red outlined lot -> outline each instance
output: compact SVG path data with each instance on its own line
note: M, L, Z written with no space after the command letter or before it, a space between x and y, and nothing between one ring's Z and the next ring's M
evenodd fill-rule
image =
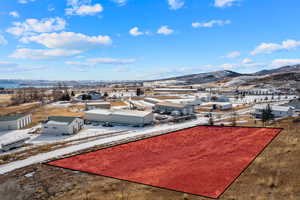
M63 159L50 162L48 164L55 166L86 172L149 185L213 198L218 198L248 166L269 143L280 133L281 129L236 127L198 126L163 135L116 146Z

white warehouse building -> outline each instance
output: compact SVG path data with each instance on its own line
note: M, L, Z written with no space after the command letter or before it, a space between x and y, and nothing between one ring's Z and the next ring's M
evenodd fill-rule
M84 126L84 122L82 118L78 117L73 117L55 116L50 116L52 117L48 117L48 120L42 123L42 132L48 134L59 134L70 135L78 133L83 127Z
M32 123L32 115L30 114L14 114L16 115L12 115L4 116L0 117L0 129L9 130L15 130L23 128Z
M279 106L271 105L272 114L273 114L275 118L287 117L295 115L294 114L294 109L292 107L286 106ZM258 105L254 107L254 114L257 118L261 118L262 116L263 110L266 109L267 105Z
M95 109L97 110L93 110L87 111L85 113L85 120L92 121L102 122L106 122L116 124L128 125L141 126L152 124L154 120L154 116L152 112L150 111L143 111L123 110L113 110Z
M194 106L185 104L178 103L164 102L159 102L161 103L156 103L154 107L154 111L163 114L171 114L175 112L179 113L181 115L190 115L194 113Z

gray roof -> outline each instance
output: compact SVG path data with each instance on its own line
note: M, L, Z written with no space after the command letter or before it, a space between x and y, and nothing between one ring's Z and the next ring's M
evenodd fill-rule
M291 106L296 108L300 108L300 99L294 99L290 101L290 102L282 105L286 106Z
M87 114L91 114L108 115L114 115L129 116L140 117L144 117L152 113L152 111L144 111L128 110L113 110L99 109L96 109L88 111L84 112Z
M67 123L69 124L73 122L76 118L81 118L79 117L74 117L58 116L50 116L49 118L48 116L48 121L52 121L61 122Z
M15 114L13 115L9 115L0 117L0 121L14 121L24 117L25 116L27 115L25 114Z

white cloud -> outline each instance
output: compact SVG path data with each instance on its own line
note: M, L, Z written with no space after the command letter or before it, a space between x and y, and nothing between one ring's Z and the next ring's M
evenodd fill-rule
M6 39L5 40L4 36L0 35L0 46L5 45L8 43Z
M16 49L16 51L8 57L20 59L25 59L44 60L55 59L65 57L76 55L81 53L81 51L79 50L73 50L55 49L34 49L23 48L19 49Z
M98 13L103 11L103 7L99 4L94 4L96 5L83 5L79 7L76 11L76 14L79 15L94 15Z
M12 34L17 36L26 35L31 35L35 33L43 33L57 31L62 30L64 29L66 25L66 21L59 17L55 17L57 18L45 18L40 20L36 19L26 19L25 22L15 22L13 23L13 27L7 29L6 31Z
M241 0L215 0L214 5L216 7L221 7L219 8L226 7L230 7L234 5L235 5L236 1L237 2Z
M0 69L11 68L19 66L18 65L18 64L10 62L2 61L0 61Z
M79 33L69 32L62 32L60 33L45 33L35 36L25 37L21 38L21 42L25 43L34 42L44 45L45 47L57 49L76 49L85 50L105 45L111 45L112 41L110 37L108 36L90 36Z
M295 49L300 46L300 41L292 40L285 40L287 41L283 41L281 44L275 43L263 43L261 44L257 47L251 52L251 55L264 54L268 54L272 53L276 51L285 50L291 50Z
M159 28L157 32L157 34L169 35L173 33L175 31L171 29L167 26L163 26Z
M111 0L114 2L120 5L121 6L125 5L127 2L127 0Z
M183 0L168 0L168 4L169 4L171 10L176 10L182 8L184 5L185 4Z
M227 70L235 68L237 65L238 64L234 64L227 63L223 64L217 67L219 67L219 68Z
M94 15L103 11L103 9L102 5L98 3L93 5L91 4L91 0L68 0L67 3L68 7L69 5L70 7L65 9L66 15L77 15L81 16L90 15Z
M272 67L276 68L279 67L290 65L300 64L300 59L275 59L277 60L273 60L271 66Z
M290 40L285 40L287 41L283 41L282 44L282 48L289 50L295 49L300 46L300 41Z
M196 22L192 23L192 27L197 28L201 27L206 28L210 28L214 26L223 26L229 24L231 24L231 21L229 20L210 20L212 21L204 22Z
M252 55L261 54L269 54L275 51L281 50L282 48L283 47L279 44L273 43L262 43L251 52Z
M36 0L18 0L19 3L24 4L31 2L34 2Z
M82 66L95 66L101 64L109 64L124 65L133 63L137 60L133 59L125 59L107 58L93 58L91 59L87 59L83 62L73 61L68 61L65 63L69 65Z
M144 33L139 31L139 28L137 27L133 27L129 32L131 35L136 36L143 35Z
M234 70L242 68L248 69L257 67L262 66L264 66L264 64L260 63L254 62L250 59L247 58L238 63L226 63L219 65L208 65L207 67L211 69L218 70Z
M122 59L106 58L95 58L91 59L86 60L93 65L100 64L130 64L135 62L135 59Z
M231 52L225 56L222 56L222 58L236 58L240 56L241 55L240 52L236 51L232 52Z
M253 60L249 58L245 58L244 60L243 58L242 64L249 64L253 62Z
M129 70L127 67L123 66L117 66L119 67L115 67L113 70L117 72L125 72Z
M48 11L51 12L55 10L55 7L54 6L50 4L49 6L48 4Z
M45 33L38 35L26 37L22 37L20 40L21 42L26 44L32 42L40 44L48 48L49 49L36 49L20 48L15 51L10 57L22 59L28 58L29 59L43 59L41 60L53 59L63 57L67 57L77 55L86 51L92 48L96 48L105 45L110 45L112 42L109 36L88 36L80 33L66 32L62 32L60 33Z
M243 60L240 64L241 67L261 67L266 65L263 63L253 62L253 60L247 58Z
M13 11L9 12L9 15L15 18L19 18L20 16L18 12L16 11Z
M4 61L0 61L0 72L2 73L9 74L13 73L13 74L17 73L21 73L27 71L31 71L45 69L48 67L44 66L31 66L21 65L17 63L10 62Z

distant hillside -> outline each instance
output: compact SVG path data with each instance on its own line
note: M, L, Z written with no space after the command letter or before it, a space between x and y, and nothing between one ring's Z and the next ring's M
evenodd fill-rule
M168 81L173 80L177 81L181 83L183 82L186 84L200 84L214 82L221 82L225 83L225 86L235 86L249 84L247 83L255 84L256 80L260 82L265 80L269 82L272 81L299 81L300 68L300 64L296 65L286 66L274 69L267 70L263 70L255 73L249 74L243 74L228 70L217 71L213 72L193 74L175 77L165 79L161 79L158 81Z
M204 83L213 82L236 77L243 76L243 74L227 70L222 70L224 71L219 71L204 73L194 74L181 76L164 79L159 80L161 81L165 81L172 80L182 81L186 83L187 84L200 84Z
M286 66L274 69L268 70L264 70L254 73L254 75L266 75L275 73L279 73L294 72L300 72L300 64L297 65L287 66Z

